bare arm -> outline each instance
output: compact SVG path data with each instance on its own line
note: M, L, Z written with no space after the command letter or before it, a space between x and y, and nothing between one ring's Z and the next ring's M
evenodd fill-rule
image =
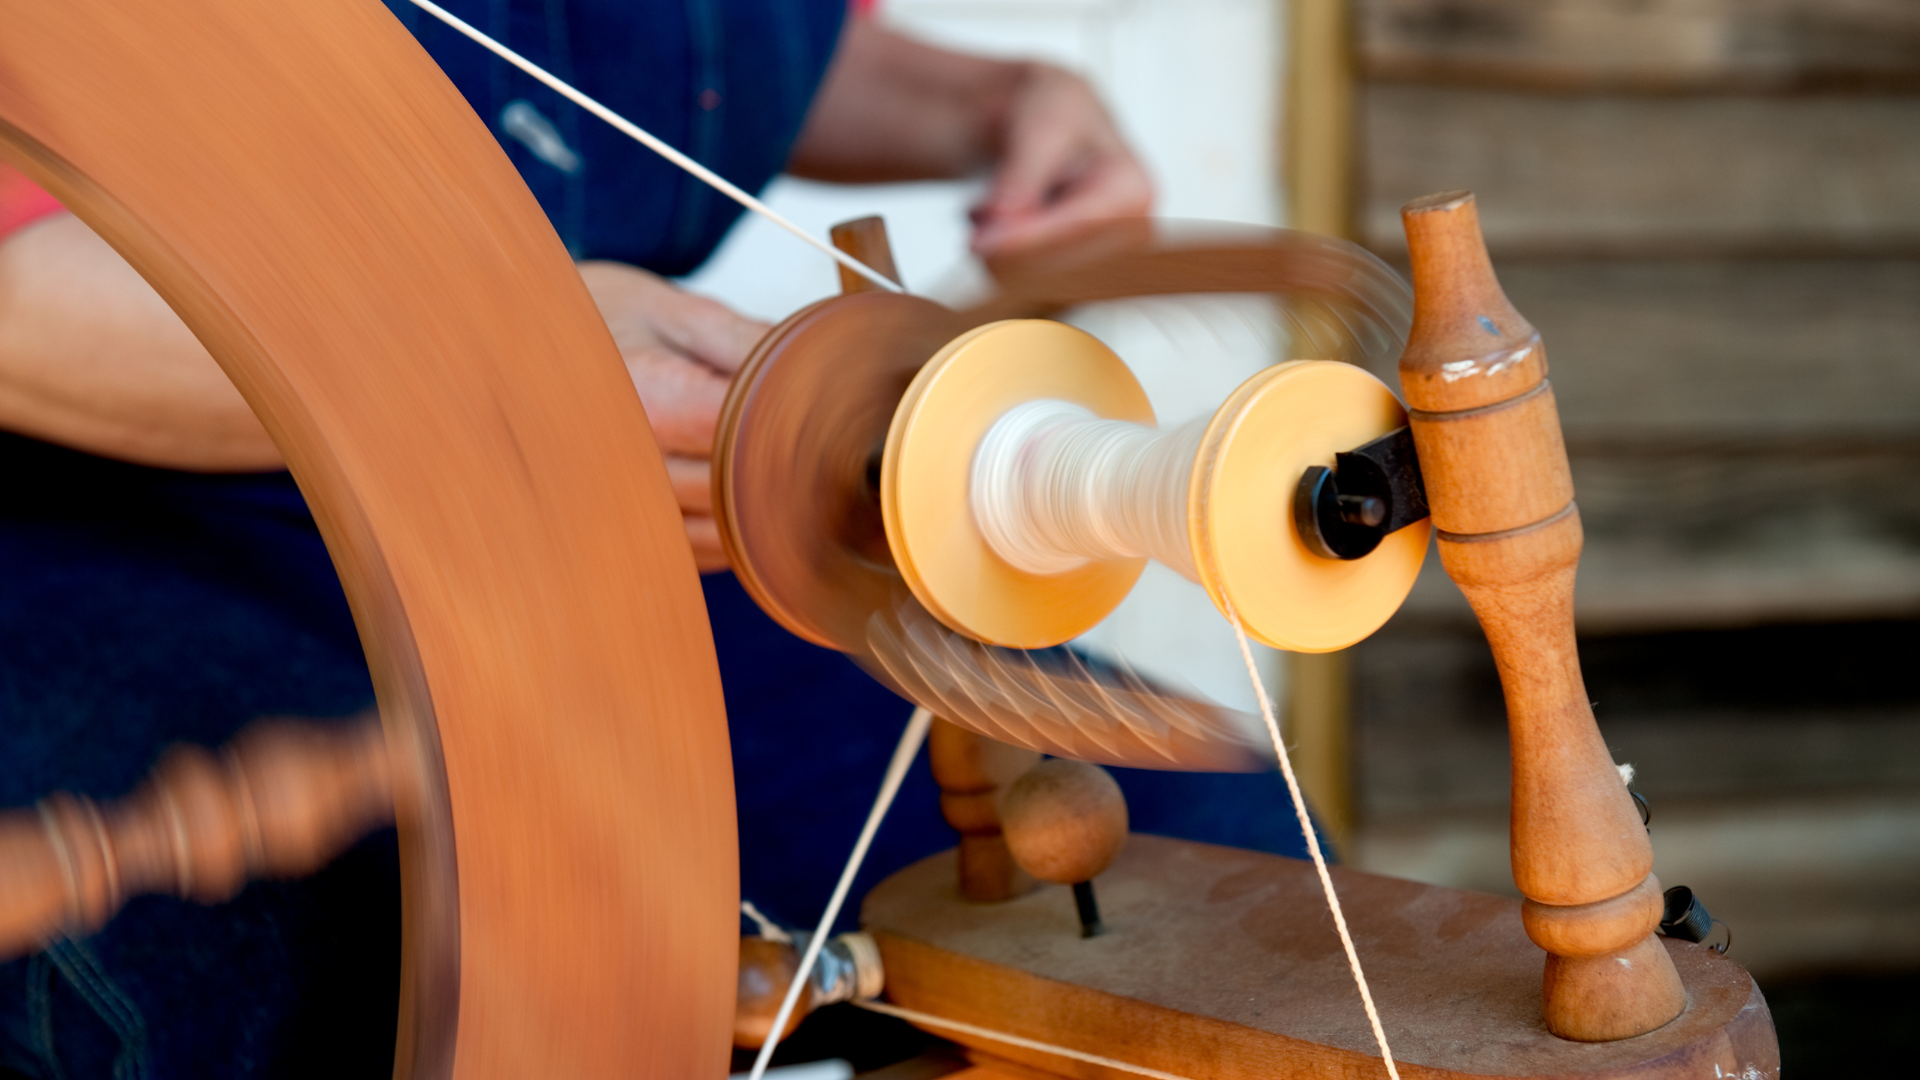
M36 222L0 242L0 427L103 456L155 466L209 472L280 468L282 459L252 410L209 354L159 295L109 246L74 216L62 213ZM725 560L711 512L707 462L715 421L727 382L765 328L636 268L611 263L585 263L579 268L617 342L662 448L698 564L704 570L724 568Z
M1146 214L1152 203L1152 184L1090 86L1076 75L1045 64L989 60L930 47L856 17L851 21L788 165L796 175L836 182L866 182L953 177L991 166L994 180L987 200L975 212L974 247L983 253L1008 249L1047 239L1090 219Z
M70 213L41 219L0 242L0 427L101 455L156 466L203 471L245 471L279 468L281 456L251 409L221 369L166 303L113 249Z

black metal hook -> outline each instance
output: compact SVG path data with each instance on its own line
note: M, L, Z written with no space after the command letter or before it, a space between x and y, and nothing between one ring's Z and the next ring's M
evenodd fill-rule
M1665 936L1694 943L1705 942L1717 925L1726 931L1726 941L1718 946L1707 946L1724 955L1731 945L1733 936L1730 926L1713 918L1704 905L1688 886L1673 886L1663 893L1664 909L1658 931Z
M1387 535L1429 515L1423 480L1410 428L1404 427L1351 451L1337 454L1334 469L1311 465L1303 475L1293 503L1297 531L1310 548L1323 557L1345 560L1359 559L1372 552Z

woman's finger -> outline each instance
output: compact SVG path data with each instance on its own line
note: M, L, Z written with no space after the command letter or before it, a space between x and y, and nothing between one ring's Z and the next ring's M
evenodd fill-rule
M625 363L664 454L704 458L710 451L717 420L729 383L728 377L697 361L663 347L638 349L625 355Z
M711 515L712 509L710 461L703 457L699 458L669 454L665 459L669 478L678 505L686 515Z
M685 531L693 551L696 566L701 573L711 573L729 569L729 562L720 539L717 523L711 516L690 516L684 518Z
M1153 188L1143 168L1129 156L1119 156L1087 171L1058 193L1057 199L1030 213L1013 217L982 220L972 245L981 254L998 254L1059 237L1090 221L1139 216L1151 211Z

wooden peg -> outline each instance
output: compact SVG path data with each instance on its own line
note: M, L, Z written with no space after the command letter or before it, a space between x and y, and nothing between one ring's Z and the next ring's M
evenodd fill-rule
M1091 880L1107 868L1128 837L1128 815L1123 795L1111 775L1097 765L1065 759L1046 759L1027 771L1007 790L1002 812L1006 841L1017 864L1038 879L1073 886L1084 938L1096 936L1103 931Z
M957 853L960 894L971 901L989 902L1009 899L1030 892L1037 882L1014 862L1003 833L1000 803L1007 786L1041 760L1039 752L1015 746L966 730L937 717L929 730L929 756L934 778L941 789L941 811L947 822L961 835Z
M367 833L393 820L396 778L377 716L341 723L270 720L251 724L218 756L201 747L181 745L168 749L140 789L105 807L83 797L57 792L32 809L0 813L0 958L33 951L53 935L90 933L106 923L126 900L145 893L164 893L208 903L229 899L252 877L289 878L313 872Z
M737 997L733 1041L738 1048L757 1049L765 1043L799 966L807 935L797 935L793 941L778 941L761 937L741 937ZM821 950L809 979L779 1038L784 1041L812 1011L836 1002L876 998L884 988L884 974L877 946L868 934L854 932L833 936Z
M894 260L883 217L875 215L851 220L834 225L829 233L835 247L865 264L897 284L902 282ZM838 270L843 295L869 291L880 291L878 286L843 265Z
M1583 538L1540 334L1509 304L1492 270L1470 192L1448 192L1415 200L1403 209L1416 295L1414 321L1400 370L1443 565L1471 603L1492 647L1508 707L1513 761L1511 859L1530 937L1549 953L1543 982L1547 1027L1564 1038L1602 1042L1637 1035L1665 1024L1686 1008L1685 993L1668 953L1650 936L1661 914L1650 841L1597 728L1581 678L1573 627L1573 586Z

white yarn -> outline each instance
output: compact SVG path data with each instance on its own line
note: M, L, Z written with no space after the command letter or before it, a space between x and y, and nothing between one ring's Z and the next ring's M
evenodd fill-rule
M792 936L760 911L750 900L742 899L740 906L743 914L754 922L762 938L781 944L792 944L793 940Z
M1275 711L1259 673L1244 628L1229 597L1224 600L1224 611L1232 626L1300 826L1366 1014L1390 1080L1401 1080L1331 877L1279 726Z
M988 1039L1008 1045L1041 1052L1110 1069L1148 1077L1152 1080L1188 1080L1179 1075L1091 1053L993 1030L969 1023L876 1001L855 1001L854 1005L867 1010L905 1020L918 1025L939 1028Z
M1199 581L1187 529L1188 494L1195 458L1209 418L1201 418L1167 432L1123 421L1100 419L1084 407L1059 400L1037 400L1018 405L1000 418L982 439L972 464L971 504L976 523L991 548L1012 566L1035 575L1057 575L1098 560L1147 557L1160 561L1189 579Z
M773 1053L802 993L809 984L809 978L872 842L929 730L934 715L924 706L914 709L892 755L879 791L817 927L808 941L773 1024L749 1072L750 1080L764 1080Z

